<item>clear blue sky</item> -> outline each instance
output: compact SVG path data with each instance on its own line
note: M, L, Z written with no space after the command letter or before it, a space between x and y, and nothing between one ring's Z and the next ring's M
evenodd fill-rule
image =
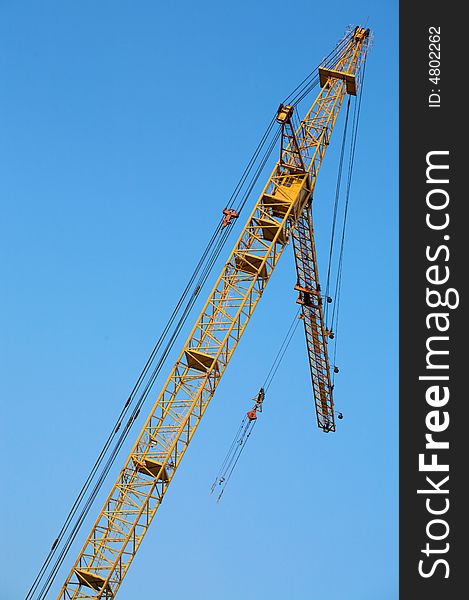
M163 598L205 600L392 600L397 592L397 1L313 2L303 1L213 2L47 1L0 0L0 200L1 204L0 387L2 406L1 599L23 598L122 405L210 235L233 188L279 102L323 59L350 24L365 23L375 32L368 63L352 192L343 284L336 403L345 415L336 434L324 435L315 424L304 340L299 328L266 400L265 410L221 503L216 505L208 491L239 422L266 375L276 351L296 309L295 278L291 249L285 253L118 596L122 599ZM315 205L319 260L324 272L340 141L337 130L318 184Z

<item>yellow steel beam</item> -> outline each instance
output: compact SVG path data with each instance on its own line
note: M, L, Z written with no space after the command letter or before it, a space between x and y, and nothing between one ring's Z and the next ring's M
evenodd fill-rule
M288 162L289 148L284 149L284 158L275 167L198 318L119 475L58 596L60 600L114 598L174 475L274 269L313 192L317 176L338 112L346 91L344 79L334 78L322 89L296 133L306 169L305 173L295 174L281 165ZM334 69L355 74L366 48L364 30L358 27L349 38Z

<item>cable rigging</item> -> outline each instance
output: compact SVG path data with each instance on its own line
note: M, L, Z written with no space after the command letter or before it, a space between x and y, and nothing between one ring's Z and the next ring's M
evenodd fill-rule
M212 494L218 486L220 488L216 501L219 502L234 471L237 464L257 421L257 415L262 412L265 396L282 361L300 322L299 311L297 311L274 359L264 382L257 395L253 399L255 403L251 410L246 413L235 435L211 488Z
M362 72L362 81L357 100L354 105L354 111L350 143L349 158L345 191L344 211L340 241L340 247L335 286L334 301L332 312L330 329L335 332L335 338L333 358L333 364L336 365L337 348L338 340L337 336L338 332L340 301L343 267L346 230L349 207L351 186L356 147L358 135L358 129L365 75L366 65L366 55L365 57ZM335 376L339 370L334 366L333 377L333 385L335 382Z
M26 596L26 600L32 600L43 579L46 579L36 600L42 600L48 592L61 565L107 476L133 425L182 329L233 228L229 226L239 216L267 163L280 135L279 129L272 137L276 117L273 117L231 196L225 210L232 211L224 214L224 219L217 225L163 330L121 411L88 476L73 504L38 574ZM287 98L285 102L292 98L291 105L297 105L318 85L318 77L313 77L313 72L303 80ZM350 32L322 62L327 66L333 66L337 58L353 37ZM55 562L46 577L47 571L58 552ZM270 378L269 385L278 367L278 364Z
M335 234L341 185L345 150L348 130L348 126L350 106L350 95L348 99L344 128L340 153L338 171L335 194L333 212L329 250L326 286L326 291L325 293L326 297L330 297L330 282ZM326 305L325 317L327 323L328 311L328 305Z
M219 222L212 236L188 283L137 381L93 467L73 505L36 578L25 599L31 599L51 562L59 544L64 538L66 531L71 527L70 533L37 598L39 600L45 597L78 532L120 451L172 348L218 258L229 236L231 227L225 227ZM241 212L267 161L278 139L278 133L269 144L249 183L246 191L236 205L236 213ZM245 182L273 127L269 126L242 177L242 182ZM151 373L147 376L163 343L168 336L172 326L185 300L187 300L180 317ZM148 379L139 398L123 428L113 448L109 450L128 413L132 403L141 389L146 378ZM89 495L85 500L86 494L89 490L94 479L108 452L109 456ZM71 525L82 501L84 505L73 526ZM232 195L230 201L236 198L242 187L241 183ZM196 282L194 290L187 301L188 294Z
M215 229L196 267L175 307L119 415L99 455L77 497L66 519L26 597L27 600L32 598L66 532L70 527L81 503L85 502L82 510L73 526L70 534L39 595L36 600L44 598L76 535L93 502L100 490L104 481L131 429L163 365L192 309L230 234L231 227L225 227L221 221ZM240 214L251 192L263 170L278 139L278 133L269 144L248 184L248 188L236 205L236 212ZM254 166L273 128L274 118L255 151L230 199L229 205L238 197L242 188ZM111 447L139 391L141 395L124 426L111 451ZM170 333L182 306L182 312L154 368L150 371L163 344ZM108 452L109 457L97 479L95 485L86 500L84 499Z

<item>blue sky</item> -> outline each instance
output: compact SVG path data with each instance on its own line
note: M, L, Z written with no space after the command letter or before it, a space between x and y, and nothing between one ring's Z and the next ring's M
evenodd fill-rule
M1 531L2 599L23 598L193 268L251 154L280 101L330 52L349 24L366 23L375 34L368 60L346 243L335 403L346 415L336 434L324 435L315 425L304 339L299 328L266 398L265 409L220 505L209 494L211 484L245 410L262 383L297 307L292 249L286 250L120 592L119 597L223 600L386 600L397 598L397 2L317 2L295 1L166 3L50 0L41 3L0 1L0 101L1 303L0 390L2 401L1 445L4 458ZM321 272L325 267L341 135L339 122L316 190L314 210Z

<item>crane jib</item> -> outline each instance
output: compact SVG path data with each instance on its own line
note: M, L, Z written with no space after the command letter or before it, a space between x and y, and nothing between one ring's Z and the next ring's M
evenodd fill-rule
M295 145L290 130L281 155L251 213L150 413L77 558L58 596L60 600L87 598L114 598L214 393L284 249L293 235L297 266L316 269L314 253L310 249L296 251L304 242L300 235L309 235L309 208L317 177L345 94L356 94L359 73L367 48L368 30L357 26L341 43L334 63L323 68L319 74L321 88L317 97L294 134ZM313 385L318 413L322 426L334 415L329 382L325 376L329 367L321 362L327 354L325 333L321 313L311 300L319 284L305 279L300 287L311 293L303 314L309 339L310 363L317 373Z

